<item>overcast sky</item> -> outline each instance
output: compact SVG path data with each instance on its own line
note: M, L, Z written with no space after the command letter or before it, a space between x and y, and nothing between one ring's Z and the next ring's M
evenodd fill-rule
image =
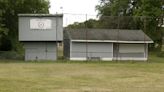
M95 9L95 6L99 4L99 0L50 0L50 6L51 4L50 12L51 14L60 13L64 13L64 16L63 20L64 22L64 26L74 22L81 22L87 20L85 19L95 18L96 18L97 12ZM88 14L87 17L88 18L86 18L86 14ZM68 14L69 13L71 14Z

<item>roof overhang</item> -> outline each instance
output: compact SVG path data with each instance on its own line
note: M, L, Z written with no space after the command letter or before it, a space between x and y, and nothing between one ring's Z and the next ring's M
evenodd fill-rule
M19 17L63 17L63 14L18 14Z
M107 42L118 43L155 43L152 41L121 41L117 40L119 41L115 40L70 40L73 42L101 42L99 43L103 42Z

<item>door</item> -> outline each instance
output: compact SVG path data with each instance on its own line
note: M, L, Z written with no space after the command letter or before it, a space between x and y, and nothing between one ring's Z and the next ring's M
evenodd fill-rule
M47 42L37 42L33 43L24 44L26 45L25 48L25 60L56 60L56 43L49 42L51 43Z

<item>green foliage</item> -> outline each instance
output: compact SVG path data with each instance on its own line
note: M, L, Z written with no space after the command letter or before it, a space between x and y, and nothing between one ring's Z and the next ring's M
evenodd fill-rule
M100 18L101 23L103 27L112 28L130 29L133 28L137 29L141 29L147 34L154 40L154 44L150 47L155 48L153 47L161 48L162 46L162 34L161 27L162 23L164 16L164 11L162 8L164 4L164 1L162 0L100 0L100 5L97 5L96 8L98 10ZM125 16L137 16L135 17L141 16L140 19L128 18L127 20ZM111 18L107 16L123 16L124 19L116 17ZM119 22L119 26L118 24ZM121 24L122 23L124 24Z
M85 24L83 23L74 22L76 23L72 24L71 24L66 27L68 28L85 28Z
M4 60L23 60L24 56L24 55L14 51L0 51L0 59L2 60L6 59Z
M98 9L99 20L88 20L84 22L80 23L77 23L77 22L73 24L68 26L68 28L101 28L120 29L141 29L149 36L154 40L154 44L151 45L150 48L155 49L153 48L160 49L162 48L162 39L163 35L161 25L163 24L164 14L164 9L161 7L164 7L164 1L160 0L100 0L100 4L96 6L97 11Z
M90 19L86 21L81 23L76 22L73 24L68 25L67 28L75 28L73 29L80 28L95 28L99 27L99 21L92 19Z
M99 15L106 16L118 16L123 15L124 16L131 15L132 9L131 7L133 3L132 0L100 0L101 3L99 3L101 4L96 6L97 11L98 9Z
M8 33L8 29L4 27L6 25L2 24L2 10L0 10L0 49L2 49L4 44L3 45L4 38Z
M139 8L134 11L134 14L138 16L144 16L159 17L161 15L162 11L161 12L162 8L162 0L141 0L140 3Z
M157 56L159 57L163 57L164 59L164 52L160 51L162 52L158 52Z
M162 44L162 32L160 26L159 28L160 20L162 20L163 19L162 14L163 14L162 7L162 0L141 0L140 3L140 7L134 11L134 15L137 16L145 16L146 18L146 16L148 17L143 20L146 20L142 22L146 22L144 26L146 28L142 29L154 40L154 43L152 47L160 48L161 50ZM156 45L158 46L155 46Z
M23 13L49 13L49 1L47 0L0 0L0 15L1 13L0 20L0 34L3 33L1 34L5 33L4 37L2 37L9 41L9 43L6 43L5 41L1 40L0 44L6 45L6 48L9 50L13 50L17 51L18 50L17 46L18 42L18 14ZM7 44L11 44L11 48L7 47L9 45ZM0 50L4 50L5 49L0 49ZM7 33L8 31L8 35ZM4 43L2 42L5 42L5 43Z

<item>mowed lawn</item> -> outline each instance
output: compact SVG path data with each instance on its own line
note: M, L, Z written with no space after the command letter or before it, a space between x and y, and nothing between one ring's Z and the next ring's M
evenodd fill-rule
M39 62L9 61L8 60L6 64L5 61L1 60L0 67L0 92L164 92L164 59L162 58L158 58L152 57L149 62L130 62L132 61L126 62L113 62L115 61L109 62L69 62L61 62L59 61L55 63L53 62ZM157 61L152 61L155 60Z

